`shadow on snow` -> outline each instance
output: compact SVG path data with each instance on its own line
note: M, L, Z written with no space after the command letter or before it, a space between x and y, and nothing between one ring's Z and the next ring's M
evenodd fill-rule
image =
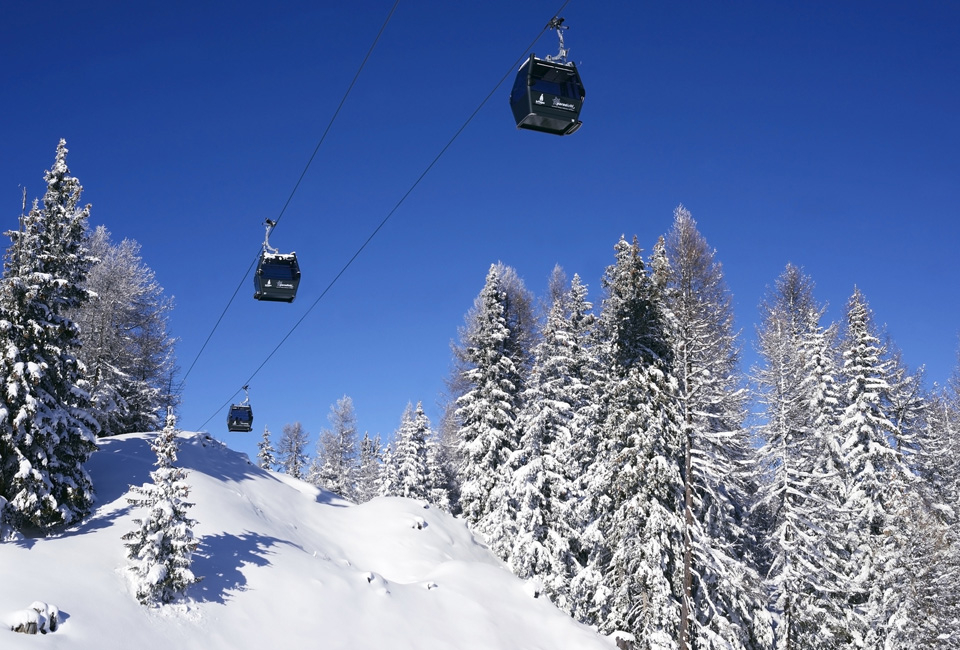
M269 556L275 553L270 549L280 544L296 546L286 541L249 532L238 535L224 534L202 536L197 552L193 555L191 569L195 575L203 579L191 589L191 593L197 600L224 604L230 598L230 592L244 591L247 587L247 580L242 569L247 566L262 567L270 566Z

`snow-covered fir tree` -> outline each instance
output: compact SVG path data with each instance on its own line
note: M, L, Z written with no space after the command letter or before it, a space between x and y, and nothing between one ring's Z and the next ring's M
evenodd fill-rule
M638 244L621 238L615 247L616 262L607 269L602 282L605 292L598 324L598 342L601 365L607 368L602 394L602 419L598 431L598 453L587 478L588 526L582 538L587 564L571 585L578 618L597 625L606 633L619 629L634 633L640 648L674 649L679 647L683 544L682 417L677 399L677 385L672 366L674 358L663 294L647 273Z
M956 579L960 574L960 529L954 510L949 504L956 504L956 497L940 491L938 481L924 482L926 463L931 459L956 481L958 462L949 431L949 417L942 419L949 411L947 394L937 391L928 396L922 385L923 367L915 372L909 372L899 350L888 337L884 345L888 391L882 393L886 413L894 426L890 443L900 458L907 481L894 493L894 501L889 504L882 546L885 550L880 590L880 617L884 624L882 640L885 650L904 650L920 647L960 648L960 617L960 588ZM938 451L930 455L924 445L930 445Z
M308 482L319 487L323 487L325 483L324 476L323 458L322 456L323 450L322 439L317 439L315 446L315 452L307 467L303 478Z
M81 343L79 328L67 315L89 299L84 286L92 261L84 242L90 206L80 206L82 187L67 167L65 142L60 140L53 167L45 175L47 187L42 207L35 201L28 214L21 216L19 229L6 233L11 239L0 284L0 380L5 388L0 393L0 498L6 499L1 518L17 530L44 534L61 525L73 523L85 517L93 502L93 487L84 465L95 449L96 421L91 417L88 387L78 355Z
M841 394L844 406L839 424L845 473L844 511L848 513L842 543L850 555L845 567L846 582L843 596L850 644L856 647L873 648L882 646L889 631L887 623L892 612L900 608L898 599L902 597L888 573L889 568L903 550L896 545L903 535L896 528L895 510L911 488L912 479L896 442L903 437L897 426L897 419L890 409L892 387L890 383L892 365L876 332L869 307L861 292L857 288L848 302L845 317Z
M455 515L460 514L459 453L459 425L455 417L456 405L453 400L444 400L440 421L428 446L428 461L431 465L431 489L441 491L430 501L440 508L442 503L448 504L443 509Z
M429 491L427 448L427 441L431 434L429 422L422 408L422 403L418 402L415 411L412 404L408 404L395 437L395 451L393 461L397 466L398 496L419 499L427 499Z
M156 429L161 413L177 399L170 393L175 365L174 349L176 340L167 334L168 319L173 307L172 300L164 296L152 270L142 262L139 243L126 239L118 244L112 243L106 227L98 226L89 238L90 252L97 260L88 274L86 286L93 298L70 313L80 327L82 343L80 357L87 369L87 377L90 382L93 413L100 425L100 436Z
M522 279L514 268L499 261L496 265L500 287L505 292L504 315L509 334L505 342L505 351L513 360L518 370L520 382L524 381L532 363L532 352L538 336L538 323L536 314L534 296L526 287Z
M399 489L399 472L394 449L394 443L388 443L382 453L382 461L377 481L377 496L397 496Z
M916 461L917 472L922 480L922 484L930 495L932 501L946 506L952 516L960 517L960 478L960 354L957 369L945 386L934 387L929 399L929 406L925 410L925 420Z
M308 459L306 452L306 447L308 443L308 435L300 422L283 425L281 436L277 444L276 455L277 465L280 471L294 478L301 479L305 478L305 471L307 467Z
M350 500L354 500L359 465L356 417L351 397L345 395L337 400L336 404L331 406L328 417L331 427L322 431L318 443L316 462L319 467L319 475L312 479L315 484Z
M888 530L900 535L898 560L892 567L896 588L902 595L897 609L892 613L886 647L892 650L914 648L940 648L954 650L960 648L960 551L960 426L960 363L957 369L946 386L936 388L931 395L925 418L927 425L921 435L917 465L921 479L896 508L896 523Z
M510 480L509 460L517 445L516 423L523 383L522 366L528 354L518 344L519 335L510 328L508 297L501 278L502 269L497 265L491 265L484 286L467 318L467 325L461 335L462 355L466 365L461 377L467 388L457 400L456 417L459 423L460 485L460 503L464 517L473 529L484 536L488 544L501 558L505 558L513 538L514 507L509 501L507 487Z
M453 362L451 372L446 381L447 392L438 429L441 441L446 451L445 455L452 464L448 469L454 478L450 491L451 505L455 513L461 513L460 495L461 479L460 471L464 463L460 433L461 425L458 415L460 398L476 387L472 384L471 371L475 369L472 356L475 351L472 341L478 322L478 310L482 307L479 295L466 315L464 324L458 331L458 340L452 343ZM514 379L519 382L523 381L532 362L532 347L537 334L537 323L533 295L525 286L515 269L499 262L491 266L499 287L506 335L502 343L502 354L509 358L514 366ZM523 392L521 383L516 388L518 394Z
M578 443L588 444L591 424L582 417L595 396L592 373L593 364L588 361L587 350L592 318L588 313L591 307L586 300L586 288L575 275L569 292L553 290L551 307L534 354L534 362L523 398L524 405L519 417L520 443L510 462L515 469L510 486L511 500L517 504L516 534L507 563L520 578L539 578L547 594L561 608L571 611L569 584L580 568L576 558L580 525L576 505L579 499L583 449Z
M658 281L664 288L671 315L679 403L683 418L684 464L684 540L681 648L767 648L772 644L773 629L751 553L754 537L747 527L747 461L750 456L750 442L744 424L746 395L739 372L739 355L731 296L724 279L722 269L687 209L680 205L674 212L673 227L655 250L653 263Z
M587 483L598 476L593 472L600 450L600 425L603 420L603 395L606 372L599 357L600 348L592 303L587 300L588 288L575 273L567 295L568 347L571 364L570 369L576 381L577 390L580 394L569 425L573 434L567 456L562 461L573 480L576 498L572 526L579 532L573 542L577 561L576 574L586 577L590 572L583 567L588 563L588 552L592 544L584 539L588 526L606 506L602 493L591 489ZM574 611L574 598L568 595L570 610Z
M157 456L156 467L150 474L152 482L139 486L131 486L131 495L126 499L130 505L146 511L142 518L133 519L137 528L123 536L137 599L144 605L168 604L182 597L189 586L200 581L191 571L192 555L199 544L191 529L198 523L187 516L187 510L194 505L186 501L189 495L189 487L186 481L187 470L174 466L177 460L177 438L176 419L170 407L168 411L165 428L151 441L151 447Z
M915 488L904 493L903 498L895 504L885 534L894 538L891 546L899 551L884 564L887 599L884 650L911 650L917 648L952 650L960 649L960 584L956 578L960 573L960 530L955 513L956 501L951 506L933 501L928 491Z
M454 473L452 469L452 463L447 454L447 448L443 443L440 430L432 430L431 434L427 441L427 502L445 512L451 512L452 508L451 490L454 480Z
M264 427L264 431L260 442L258 442L258 451L257 455L258 461L258 466L263 469L274 470L278 465L276 457L276 451L273 446L271 439L271 435L268 427Z
M927 397L924 385L925 369L922 367L912 372L907 366L901 351L888 335L883 345L885 352L885 359L889 364L887 376L890 390L885 396L887 401L886 408L895 426L895 437L893 443L898 452L902 454L908 466L914 466L926 423Z
M357 477L356 499L359 504L369 501L378 495L380 470L382 461L382 447L379 434L372 439L366 431L359 444L359 465Z

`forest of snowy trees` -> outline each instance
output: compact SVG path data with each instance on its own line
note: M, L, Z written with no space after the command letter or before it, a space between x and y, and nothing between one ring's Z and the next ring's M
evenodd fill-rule
M553 269L546 298L539 304L512 267L493 263L454 344L442 419L434 427L420 403L408 405L390 439L360 434L352 400L345 395L332 406L311 456L310 436L299 422L286 424L277 438L264 428L258 455L259 466L288 474L361 503L382 495L417 499L461 517L511 569L571 616L604 632L625 631L644 650L751 650L960 648L960 367L947 386L924 387L922 370L907 369L894 343L875 322L866 297L854 286L840 322L827 323L811 277L789 264L762 298L755 367L745 370L724 272L689 212L678 206L670 230L645 254L636 240L618 240L594 305L582 277ZM131 502L149 510L126 539L143 602L166 602L196 580L188 566L194 548L183 473L175 468L174 340L165 332L171 306L133 242L112 243L105 228L90 231L78 181L67 170L65 143L60 142L43 199L22 215L6 255L0 297L0 536L43 535L83 519L93 506L93 486L84 465L96 447L96 436L155 429L166 411L166 427L157 440L158 469ZM173 513L174 547L153 545L158 516Z
M308 453L309 435L300 422L285 425L275 445L267 427L258 446L258 464L261 468L279 471L358 502L365 502L377 496L398 496L424 500L450 512L454 483L452 455L445 445L439 433L433 429L420 403L415 407L408 405L391 443L384 444L379 435L372 438L367 434L358 439L356 416L351 398L343 395L330 409L328 417L331 426L320 433L313 458Z
M789 264L762 299L756 346L760 362L746 374L741 366L741 343L721 265L682 205L669 232L655 244L646 260L637 242L620 239L601 282L602 295L595 310L582 279L555 268L542 309L511 267L494 263L453 347L453 368L443 420L435 430L419 406L409 405L390 443L358 434L351 400L345 396L332 407L312 464L308 460L306 435L299 423L286 426L275 450L265 429L259 464L290 473L360 502L382 495L416 497L460 516L519 577L533 580L556 605L602 632L632 632L635 648L666 650L789 650L837 648L960 648L960 521L957 517L960 373L947 385L924 389L921 372L906 368L894 344L874 322L867 300L855 287L840 322L827 325L810 276Z

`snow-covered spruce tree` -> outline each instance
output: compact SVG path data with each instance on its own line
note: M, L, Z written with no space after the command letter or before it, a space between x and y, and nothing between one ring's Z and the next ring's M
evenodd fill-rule
M605 510L604 496L599 492L588 489L588 482L597 476L592 471L599 456L599 425L603 419L603 404L602 395L607 370L601 368L596 330L596 318L592 312L593 304L587 300L588 288L575 273L566 296L566 347L570 363L569 369L573 378L571 385L578 396L568 425L571 432L570 446L559 456L573 482L575 504L570 525L578 533L571 543L576 557L576 574L584 581L588 552L593 544L584 542L584 533L589 523L597 519L597 512ZM574 614L579 605L569 593L566 600L568 609ZM592 494L600 495L597 499L591 498Z
M534 352L534 363L523 395L524 405L519 416L520 444L510 463L515 469L509 489L512 501L517 504L516 526L517 532L508 560L511 570L521 578L538 578L553 601L568 612L572 609L569 594L570 581L580 570L576 558L580 524L576 507L580 493L579 483L583 449L577 443L588 443L590 422L584 426L583 412L592 405L595 394L591 379L592 364L587 361L589 330L592 320L588 313L590 306L586 299L586 289L575 275L569 293L554 292L552 305Z
M931 393L929 406L925 411L925 426L922 431L916 463L917 471L932 502L944 505L950 518L956 517L960 522L960 455L960 355L958 355L958 366L946 386L934 388Z
M357 444L357 425L352 399L346 395L337 400L336 404L331 406L328 416L331 428L322 430L318 443L317 459L320 469L319 481L314 481L317 485L333 492L349 500L354 500L359 462Z
M889 364L888 379L890 390L886 397L886 408L895 425L895 438L892 445L904 456L904 461L912 468L917 460L916 456L926 423L927 396L924 386L925 369L923 367L911 372L903 358L902 353L888 335L883 346L886 352L885 359Z
M897 523L889 528L891 533L900 535L898 561L893 565L892 578L902 596L888 626L887 647L891 650L914 648L960 649L960 565L960 508L957 503L960 492L960 364L946 387L936 389L931 396L926 415L927 426L921 437L917 465L921 478L896 510Z
M294 478L301 479L305 478L305 470L308 460L305 450L308 442L308 435L300 422L283 425L282 433L277 445L276 455L277 465L280 471Z
M673 368L674 356L664 298L644 267L638 244L621 238L615 247L616 263L608 268L601 282L606 292L597 326L600 363L609 370L604 380L598 454L589 471L585 500L591 504L589 524L583 539L588 564L571 586L576 603L575 616L597 625L604 634L620 629L635 633L639 648L675 649L679 647L683 544L682 423Z
M399 492L399 474L396 457L394 451L394 443L389 443L384 449L382 455L382 461L377 480L377 496L396 496Z
M92 261L84 242L89 206L80 207L81 186L67 169L65 141L60 140L53 168L44 175L47 185L42 207L35 201L29 213L21 217L19 230L6 233L11 239L0 284L0 380L5 388L0 393L0 498L8 500L4 509L6 521L19 531L46 533L57 527L79 521L89 512L93 499L93 485L83 465L95 449L96 421L90 417L88 387L79 358L80 331L67 314L81 305L89 296L83 287Z
M100 425L99 435L103 436L155 429L165 408L174 405L177 396L169 394L175 366L174 352L175 340L167 334L168 319L173 307L171 298L165 297L151 270L141 261L139 244L128 239L113 245L106 227L98 226L89 238L90 253L98 260L89 271L86 284L92 298L70 313L81 329L82 347L80 357L87 369L87 377L90 382L93 413Z
M451 512L452 508L451 499L451 489L455 480L452 462L447 453L447 447L443 444L441 430L432 430L427 442L427 502L445 512Z
M951 506L931 501L929 492L919 489L906 491L901 502L896 503L885 534L896 537L892 545L899 550L885 565L888 600L895 594L886 623L886 633L882 647L886 650L912 650L917 648L960 649L960 584L956 578L960 573L960 527Z
M807 409L809 429L801 431L799 439L786 448L795 454L789 462L792 473L788 485L794 490L786 495L789 505L784 509L782 528L775 537L781 548L781 597L790 599L793 617L790 621L781 620L784 639L794 638L795 642L786 642L790 647L823 649L844 644L847 634L843 597L845 585L841 577L850 560L842 541L848 513L844 509L846 468L842 446L841 420L843 403L839 383L837 326L824 327L817 325L804 336L800 351L805 360L802 370L801 390ZM770 576L778 575L775 566Z
M571 526L578 533L572 543L576 558L575 573L567 587L567 595L564 607L575 617L587 619L593 605L593 597L584 594L583 585L590 585L586 593L595 594L591 586L600 584L598 571L604 564L590 561L591 553L602 547L603 540L596 537L602 534L600 524L610 509L609 497L603 488L604 471L596 471L604 452L601 442L601 426L605 417L605 400L603 396L608 380L607 371L600 358L601 346L592 304L587 299L587 286L581 282L578 275L574 275L568 296L569 349L572 360L571 370L579 380L579 389L583 391L570 422L572 438L568 456L563 462L575 480L574 487L576 499Z
M653 265L658 282L663 286L672 317L678 397L683 419L684 461L684 538L681 648L767 649L773 642L773 629L752 552L754 538L747 526L748 460L751 456L750 443L744 423L746 395L739 372L739 349L734 324L732 297L714 255L689 212L681 205L674 212L674 223L666 238L655 248Z
M459 473L460 461L459 436L459 424L456 418L456 402L444 396L441 403L442 409L440 421L434 432L429 449L429 460L436 468L431 475L436 477L433 488L441 490L445 493L432 502L438 505L445 502L449 505L444 509L455 516L461 514Z
M502 292L503 318L508 333L503 343L504 352L517 367L517 374L522 381L527 375L533 360L532 355L538 332L533 295L525 286L515 269L499 262L492 265L497 275L499 288ZM480 302L479 295L465 317L465 324L458 330L459 340L451 344L453 356L453 368L446 382L448 392L444 421L450 420L450 430L456 430L460 427L456 419L457 400L472 387L467 373L474 365L470 359L471 337L475 327Z
M910 481L893 501L883 534L886 552L880 589L883 594L881 614L885 623L884 650L904 650L921 647L960 648L960 621L960 589L956 578L960 573L960 519L956 508L960 446L957 423L960 418L955 394L937 388L928 395L922 387L923 370L910 374L893 342L885 343L890 391L886 395L885 406L896 432L891 443L919 480Z
M258 451L257 455L258 461L258 466L263 469L271 470L275 469L278 465L275 454L277 454L273 446L270 436L270 432L268 428L264 426L264 431L260 442L258 442Z
M357 476L357 482L356 499L359 504L369 501L378 495L379 478L382 459L382 447L379 434L372 439L366 431L359 444L359 466Z
M395 463L397 472L397 496L419 499L426 499L429 487L427 473L427 438L430 432L428 422L422 408L422 404L418 402L416 413L412 404L408 404L401 418L401 424L395 435L393 463Z
M307 482L319 487L325 486L323 460L322 454L323 452L322 440L318 439L316 443L314 456L309 460L309 464L305 472L304 478Z
M588 289L576 273L570 284L569 292L566 296L566 318L567 324L566 345L570 360L569 369L575 380L577 398L570 423L570 429L573 434L567 457L562 458L562 462L569 467L568 472L577 479L575 491L581 497L585 490L584 477L597 456L598 438L598 423L602 421L600 392L603 387L603 371L600 366L595 331L596 318L592 312L593 306L587 299ZM576 523L575 528L583 529L583 521L579 507L575 516Z
M761 535L773 610L777 613L776 647L780 650L806 650L840 647L845 621L842 608L834 596L843 589L837 578L847 556L838 543L842 495L842 462L838 433L840 403L837 383L835 328L822 329L819 322L825 309L815 302L813 281L794 265L787 266L761 304L761 323L758 329L758 348L762 363L754 372L764 424L760 427L759 488L755 509L764 525Z
M473 530L483 535L493 551L502 558L507 558L514 535L514 506L509 501L507 486L510 480L509 458L518 445L516 425L524 379L523 368L530 353L522 346L523 334L511 329L509 295L502 282L503 267L495 264L490 267L484 286L467 318L466 328L462 331L460 354L463 361L462 380L466 388L457 400L456 417L459 423L460 487L460 503L464 517Z
M479 295L465 317L464 325L458 329L458 339L451 342L452 362L451 372L445 382L447 391L443 397L441 420L438 427L439 437L446 451L445 455L452 464L447 469L453 477L450 492L451 505L454 513L461 514L460 497L460 470L464 462L460 435L461 423L458 417L459 399L473 388L469 372L475 367L470 358L472 332L476 329L477 311L480 307ZM507 337L503 342L503 354L510 358L516 369L516 378L523 381L532 362L532 347L536 337L537 322L533 295L526 288L522 280L513 268L499 262L494 265L502 295L504 319L507 329Z
M128 504L146 511L142 519L134 519L137 528L123 536L131 564L129 568L134 581L136 597L144 605L167 604L182 597L189 586L200 581L191 571L192 555L199 543L191 531L197 522L187 517L187 510L194 505L186 501L189 495L189 487L185 481L187 471L175 466L177 458L177 438L176 419L169 406L165 428L151 441L151 447L157 456L156 467L150 474L152 483L131 487L132 495L127 497Z
M841 435L846 489L843 507L847 514L842 542L849 553L849 562L845 564L847 581L842 594L847 615L847 631L854 646L867 648L882 647L888 632L887 622L892 612L901 607L897 601L902 595L886 571L903 551L896 542L903 537L895 528L897 522L894 512L912 486L911 475L897 446L902 436L897 427L896 417L891 411L891 364L874 328L871 312L861 292L857 288L847 304L843 342L842 395L844 408L839 425Z
M423 471L423 478L428 494L431 487L430 479L429 454L429 443L435 436L430 420L423 408L422 402L418 401L414 414L415 440L423 439L423 445L421 456L424 464Z
M533 294L529 291L515 269L498 261L496 265L501 287L505 294L505 303L504 316L509 334L505 344L505 351L513 360L518 370L521 388L532 364L532 356L538 333L538 324L535 312L535 302Z

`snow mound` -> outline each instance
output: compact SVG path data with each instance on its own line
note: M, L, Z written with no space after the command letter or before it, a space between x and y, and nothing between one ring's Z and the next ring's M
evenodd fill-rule
M125 502L130 486L146 483L156 458L148 445L154 434L144 433L103 439L88 467L98 494L97 508L91 518L51 539L22 539L0 544L0 571L4 577L0 605L10 629L28 610L17 610L35 594L43 594L71 613L59 617L57 649L114 648L205 650L307 646L362 650L380 648L427 650L445 648L551 650L566 648L610 650L615 644L569 618L544 598L531 598L531 586L516 578L472 535L463 522L413 499L381 498L359 505L287 476L259 469L246 457L205 434L181 433L177 465L188 470L194 534L201 540L191 570L203 580L188 589L185 603L152 608L139 605L125 577L127 562L121 536L132 529L138 513ZM0 630L0 648L35 648L36 638Z
M15 612L8 618L7 622L11 631L26 634L45 634L56 631L59 626L60 613L58 608L41 601L35 601L28 608Z

